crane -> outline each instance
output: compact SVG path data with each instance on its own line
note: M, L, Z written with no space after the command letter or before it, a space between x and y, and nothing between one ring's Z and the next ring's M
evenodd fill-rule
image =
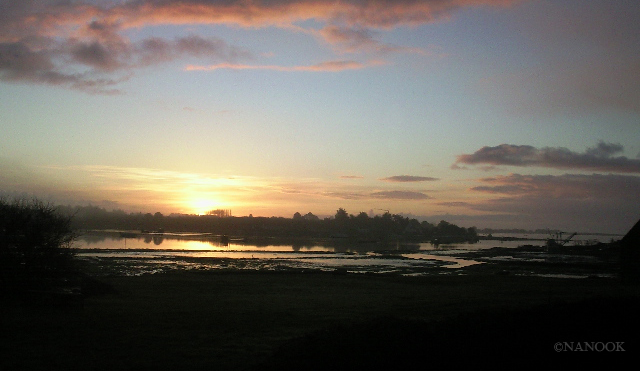
M573 237L577 235L577 232L572 233L568 238L564 239L562 239L562 235L566 232L564 232L559 231L555 233L555 238L552 237L547 240L547 245L548 247L559 246L563 246L570 241Z
M577 232L573 232L575 233L572 233L569 237L564 240L560 241L559 243L563 246L570 241L573 237L577 235Z

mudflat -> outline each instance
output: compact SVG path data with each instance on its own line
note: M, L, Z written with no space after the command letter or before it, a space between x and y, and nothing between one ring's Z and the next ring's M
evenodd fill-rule
M11 370L34 369L204 369L227 370L258 369L333 369L382 366L407 366L422 362L426 365L459 363L465 360L476 364L503 356L533 355L538 361L566 355L568 351L555 349L556 343L589 342L602 350L591 349L592 353L620 358L638 352L638 343L632 325L640 307L640 287L614 278L592 278L574 279L510 275L476 268L472 273L414 277L336 272L186 271L134 277L102 277L100 288L73 305L35 305L13 300L2 301L1 369ZM617 341L623 350L610 351Z

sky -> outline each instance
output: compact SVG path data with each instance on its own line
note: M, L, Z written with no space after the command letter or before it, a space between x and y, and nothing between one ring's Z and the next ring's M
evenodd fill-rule
M298 0L0 0L0 193L6 197L36 197L59 204L97 206L128 211L201 214L213 209L231 209L234 216L291 216L296 212L328 216L343 208L352 214L389 212L436 223L442 220L468 227L489 228L557 229L583 232L626 233L640 217L640 23L640 2L633 0Z

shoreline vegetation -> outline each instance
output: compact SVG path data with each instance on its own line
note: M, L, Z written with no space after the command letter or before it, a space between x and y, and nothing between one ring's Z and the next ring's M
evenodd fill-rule
M340 207L333 217L322 219L309 212L304 216L296 212L292 218L276 217L230 216L230 212L220 213L213 211L208 215L173 214L166 216L160 213L126 213L120 210L108 211L102 208L90 206L73 208L59 206L60 212L66 215L73 215L72 225L75 230L118 230L131 236L143 234L162 234L199 233L238 239L290 238L295 239L343 239L358 243L377 242L393 242L397 241L447 243L478 240L477 228L473 227L460 227L443 220L436 224L409 218L387 212L371 217L366 212L361 212L357 215L349 214Z
M60 213L71 216L72 227L80 234L85 236L110 234L125 238L167 238L184 240L217 241L223 243L245 243L260 246L279 244L331 246L348 244L375 244L386 246L417 243L430 243L435 246L457 243L473 243L483 240L536 242L552 243L561 242L562 232L557 230L492 229L464 228L443 220L436 224L409 218L388 212L370 217L365 211L353 216L340 207L334 216L322 219L311 213L304 214L295 213L292 218L276 217L231 216L230 210L213 210L206 215L173 214L166 216L160 213L126 213L121 210L108 211L102 208L93 206L76 207L58 206ZM613 241L620 235L588 232L579 234L608 237ZM596 240L574 242L588 245L597 243ZM521 236L499 236L504 233L521 234Z
M119 369L313 370L429 368L436 367L513 365L513 359L546 366L549 362L582 360L585 355L573 352L575 345L592 348L590 356L606 357L609 365L620 364L640 349L633 324L640 309L640 281L621 279L621 243L615 242L585 246L523 246L516 248L497 248L463 253L462 258L482 259L483 263L454 269L436 267L420 277L395 274L350 273L343 269L328 271L302 269L270 270L223 269L217 270L182 270L137 276L94 275L96 261L75 259L75 273L57 277L56 284L24 290L21 294L0 296L0 350L0 369L15 370L70 369L114 370ZM566 278L576 274L586 278ZM544 259L531 258L543 253ZM22 238L24 233L9 235ZM610 275L592 274L605 271Z

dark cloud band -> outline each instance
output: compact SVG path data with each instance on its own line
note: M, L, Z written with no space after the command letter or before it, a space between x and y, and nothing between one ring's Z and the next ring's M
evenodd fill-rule
M532 166L561 169L571 169L628 173L640 173L640 159L630 159L624 156L612 156L623 151L623 147L619 144L601 142L596 146L588 149L583 153L574 152L566 148L557 148L547 147L539 149L532 146L503 144L493 147L486 146L471 154L464 154L457 157L454 168L459 168L460 164L469 165L498 165L528 167Z

